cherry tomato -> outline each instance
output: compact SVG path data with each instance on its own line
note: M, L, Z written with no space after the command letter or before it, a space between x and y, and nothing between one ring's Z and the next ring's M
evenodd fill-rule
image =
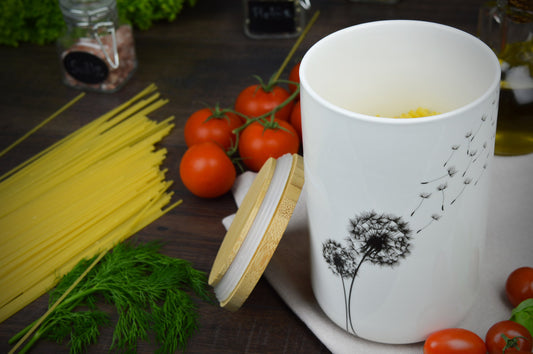
M432 333L426 340L423 349L424 354L457 354L461 353L468 354L486 354L486 347L484 341L476 334L468 330L459 328L449 328Z
M515 307L523 301L529 298L533 298L533 267L522 267L513 271L508 277L506 283L506 294L511 304Z
M244 164L252 171L259 171L266 160L270 157L276 158L288 153L297 153L299 148L299 139L296 131L288 122L281 120L276 120L277 127L266 127L259 122L255 122L251 124L242 131L239 144L239 153Z
M301 116L301 108L300 101L297 101L294 105L292 111L291 110L290 122L297 132L301 142L302 141L302 137Z
M300 63L299 61L296 65L294 65L289 74L289 76L288 80L293 82L300 83L299 73ZM297 88L297 86L293 84L289 84L288 86L289 88L289 90L292 94Z
M235 113L229 112L223 112L217 109L204 108L193 113L188 119L185 125L184 130L185 140L188 147L202 142L211 141L217 143L224 149L230 148L236 139L232 131L242 125L242 121Z
M212 142L204 142L192 146L186 151L181 160L180 165L180 174L182 181L186 188L198 197L207 198L214 198L223 195L231 189L236 177L236 170L231 160L220 146Z
M252 118L257 117L269 112L287 100L290 96L289 92L281 86L274 85L270 91L265 91L260 84L247 87L237 97L235 105L235 110L240 113ZM288 121L294 102L290 101L285 106L275 113L275 119L285 120Z
M520 350L531 352L533 340L531 335L525 327L518 323L509 320L505 320L496 323L489 329L486 335L485 341L489 354L516 353Z

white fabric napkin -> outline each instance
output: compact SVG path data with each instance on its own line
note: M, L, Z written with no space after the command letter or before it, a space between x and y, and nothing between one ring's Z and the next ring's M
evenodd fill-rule
M484 339L487 330L496 322L509 318L512 307L507 303L504 290L506 278L511 271L521 266L533 266L533 154L514 157L495 157L492 167L492 183L488 230L479 297L470 312L458 327L469 329ZM349 334L329 320L317 304L311 288L309 271L308 236L304 189L288 227L264 275L273 287L292 310L324 344L333 353L421 353L423 343L404 345L388 345L368 341ZM233 194L238 207L254 179L255 173L247 172L238 177L233 189ZM225 218L223 223L227 230L233 219L233 215Z

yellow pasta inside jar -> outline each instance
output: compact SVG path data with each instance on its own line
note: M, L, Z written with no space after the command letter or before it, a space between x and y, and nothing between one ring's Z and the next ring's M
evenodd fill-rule
M418 118L431 116L440 114L440 113L433 111L430 110L426 108L420 107L419 107L415 110L411 110L407 113L403 113L399 116L393 117L396 118Z

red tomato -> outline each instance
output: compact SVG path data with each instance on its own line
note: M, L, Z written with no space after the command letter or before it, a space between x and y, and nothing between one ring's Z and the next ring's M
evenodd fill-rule
M276 158L288 153L297 153L299 148L299 139L296 131L287 121L279 120L275 122L280 126L273 128L266 128L261 123L257 122L252 123L242 131L239 144L239 153L244 164L252 171L259 171L266 160L270 157Z
M290 122L297 132L301 142L302 141L302 137L301 116L301 108L300 101L297 101L294 105L292 111L291 110Z
M198 197L207 198L214 198L223 195L231 189L236 177L236 170L231 160L220 146L212 142L204 142L192 146L186 151L181 160L180 165L180 174L182 181L186 188Z
M188 147L202 142L211 141L217 143L224 149L230 148L236 139L232 131L242 125L241 119L235 114L231 112L221 112L217 109L204 108L193 113L188 119L185 125L184 130L185 140Z
M285 89L276 85L268 92L263 89L261 85L257 84L248 87L241 92L236 99L235 110L240 113L252 118L257 117L269 112L287 100L290 96L289 92ZM294 102L292 101L276 112L275 117L277 119L288 121Z
M515 307L523 301L529 298L533 298L533 267L522 267L513 271L508 277L506 283L506 293L509 300L511 304Z
M288 80L293 82L300 83L299 70L300 66L300 62L299 62L295 65L294 65L289 74L289 76ZM288 86L289 88L289 90L292 94L297 88L297 86L293 84L289 84Z
M459 328L449 328L432 333L426 340L423 349L425 354L457 354L461 353L468 354L486 354L486 347L484 341L476 334L468 330Z
M525 327L518 323L509 320L505 320L496 323L489 329L486 335L485 341L489 354L516 353L520 350L523 350L527 352L531 352L533 340L531 335Z

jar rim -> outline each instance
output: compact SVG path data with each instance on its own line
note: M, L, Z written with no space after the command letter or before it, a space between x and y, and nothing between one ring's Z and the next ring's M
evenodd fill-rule
M116 0L59 0L60 9L65 17L79 21L91 23L107 17L116 11Z

